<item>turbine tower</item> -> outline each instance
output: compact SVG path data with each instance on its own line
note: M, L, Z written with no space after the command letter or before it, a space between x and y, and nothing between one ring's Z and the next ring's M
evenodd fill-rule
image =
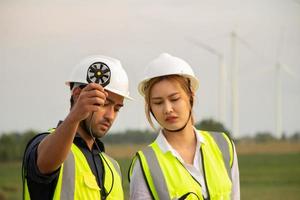
M297 77L295 73L286 65L281 62L280 61L280 57L281 53L284 48L284 32L283 28L281 28L279 41L278 43L275 60L276 60L275 66L273 67L275 71L275 85L274 83L275 89L275 119L275 137L280 138L281 138L283 133L282 118L282 112L283 108L282 99L282 78L283 72L284 72L293 77L297 79ZM261 53L257 52L253 47L246 42L246 41L239 37L237 37L241 43L254 53L257 56L262 60L269 61L270 59L265 58Z
M239 94L238 79L239 75L238 58L237 39L240 39L234 31L230 33L231 39L231 56L232 54L231 63L231 98L231 109L232 137L239 137ZM226 88L225 90L227 76L225 68L224 55L218 51L211 47L197 40L190 38L187 39L194 44L201 48L206 50L211 53L215 55L219 58L220 67L219 74L219 88L218 113L218 117L221 122L225 122L225 110Z
M231 99L232 105L232 137L236 138L239 137L239 84L239 79L238 81L239 75L239 59L237 41L237 35L234 31L232 32L231 33L231 53L232 57L231 64L231 83L232 91L231 89L232 95L232 101Z
M283 135L282 116L282 76L283 72L285 72L289 75L295 78L297 78L297 77L293 71L286 65L279 61L282 59L280 59L281 53L284 48L284 31L283 27L281 27L280 36L278 44L278 46L276 54L275 75L275 86L276 90L275 94L276 104L276 119L275 132L275 136L280 139Z
M282 85L281 72L281 68L282 68L280 63L278 62L275 67L276 85L276 123L275 136L279 138L283 137L282 136L282 88L281 90Z

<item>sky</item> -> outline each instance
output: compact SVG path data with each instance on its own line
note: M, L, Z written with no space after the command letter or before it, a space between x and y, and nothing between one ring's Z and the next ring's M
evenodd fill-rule
M145 66L160 54L166 52L184 59L191 65L200 81L200 87L196 95L196 104L194 110L196 121L210 118L219 119L218 111L219 93L219 61L217 56L203 48L200 43L214 49L224 56L227 78L224 86L226 90L224 124L226 128L232 129L231 83L233 56L238 62L238 86L239 130L238 137L252 135L258 132L266 131L274 133L276 125L275 67L277 63L287 67L293 76L283 70L281 75L282 107L282 122L283 130L288 136L300 130L300 0L230 0L226 1L208 0L94 0L85 1L77 0L47 0L43 1L33 0L24 1L10 0L0 0L0 89L1 93L0 114L0 133L33 129L39 131L44 131L56 126L58 120L62 120L68 115L70 92L64 83L68 78L74 66L83 58L89 55L100 54L120 59L123 66L128 73L131 95L135 100L126 102L110 132L117 132L129 129L150 129L144 113L143 99L137 92L137 84L143 77ZM238 36L236 42L236 54L232 54L232 31Z

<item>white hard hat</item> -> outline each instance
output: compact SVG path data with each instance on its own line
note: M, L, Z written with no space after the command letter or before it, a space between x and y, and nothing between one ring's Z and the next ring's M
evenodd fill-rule
M74 69L69 79L66 83L68 86L70 83L83 84L88 84L92 82L95 82L105 86L105 89L111 92L115 93L128 99L133 99L129 95L129 83L127 75L121 64L119 60L109 57L101 55L94 55L83 59Z
M138 88L139 92L142 96L146 95L144 93L144 88L146 83L151 79L157 77L169 75L178 75L183 76L187 78L191 81L191 87L192 91L196 91L199 85L199 81L196 77L191 67L188 63L181 59L177 57L171 56L172 55L166 53L162 53L159 57L155 59L147 65L144 79L139 83Z

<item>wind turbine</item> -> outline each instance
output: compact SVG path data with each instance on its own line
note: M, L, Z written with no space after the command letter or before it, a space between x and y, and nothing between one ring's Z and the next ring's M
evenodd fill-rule
M236 31L232 31L230 34L231 44L231 73L231 83L232 101L231 99L232 107L232 137L236 138L240 136L239 129L239 118L240 120L239 111L239 61L239 55L238 42L242 44L250 50L255 52L255 54L257 54L245 40L236 33Z
M297 77L293 71L286 65L281 62L280 61L280 55L283 48L284 40L284 34L283 29L281 29L279 42L278 43L276 54L276 58L275 59L276 61L274 69L275 69L275 137L280 138L281 138L283 133L282 122L282 76L283 72L284 72L291 76L295 78L297 78ZM271 59L267 59L260 53L259 53L250 45L244 40L242 38L238 37L239 41L261 59L265 60L269 60ZM263 73L267 72L266 71L265 69L262 73Z
M239 134L239 89L238 82L239 73L238 60L238 56L237 39L240 39L237 35L233 30L230 35L231 37L231 49L232 53L231 74L231 87L232 97L231 101L232 105L232 113L231 111L232 117L232 136L236 138ZM219 74L219 107L218 111L219 115L219 120L223 122L225 121L225 98L226 93L225 89L226 83L226 72L225 68L224 55L215 49L197 40L189 38L188 40L199 47L206 50L211 53L215 55L219 58L220 67Z
M231 99L232 105L232 137L238 137L239 135L239 79L238 81L239 75L239 59L237 41L238 37L235 31L232 31L230 35L231 37L231 53L232 57L231 64L231 83L232 91L231 89L232 95L232 101Z
M226 91L225 86L226 88L226 71L225 67L224 54L220 52L212 47L196 39L192 38L187 38L188 42L189 41L198 47L201 48L214 55L218 57L220 67L219 72L219 76L218 85L219 83L218 90L218 121L219 121L223 123L225 122L225 107Z
M276 90L275 94L276 104L276 119L275 132L275 136L278 138L282 138L283 134L282 121L282 72L286 72L289 75L295 78L296 78L296 76L294 72L286 65L281 62L280 63L280 58L281 52L284 47L284 31L282 28L280 33L281 33L277 50L276 58L275 71L275 86Z

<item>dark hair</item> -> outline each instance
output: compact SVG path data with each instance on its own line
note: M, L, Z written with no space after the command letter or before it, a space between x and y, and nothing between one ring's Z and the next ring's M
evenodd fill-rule
M71 109L73 107L74 103L73 95L71 95L70 99L70 103ZM70 90L72 91L73 88L75 84L74 82L70 82ZM85 87L86 87L87 84L83 84L76 87L80 87L78 88L82 89Z

